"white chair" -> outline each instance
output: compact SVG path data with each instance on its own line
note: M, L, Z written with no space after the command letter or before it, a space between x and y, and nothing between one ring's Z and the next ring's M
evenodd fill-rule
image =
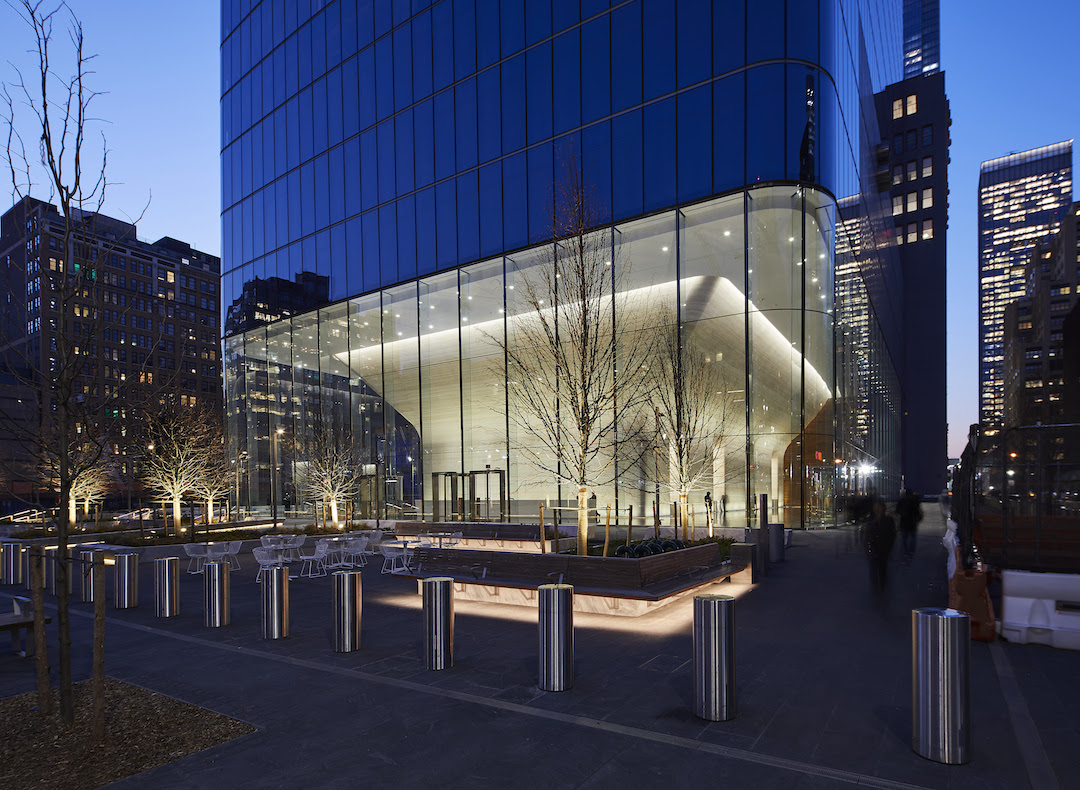
M203 573L203 566L207 557L207 546L204 544L184 544L183 546L185 553L189 558L189 564L187 570L188 574L199 574Z
M435 540L427 534L419 534L418 539L419 545L422 547L431 548L435 546Z
M328 548L327 544L320 541L315 547L313 553L309 554L298 552L298 559L302 562L300 576L306 576L310 578L326 575L326 565L325 560Z
M451 548L456 547L461 541L463 537L463 531L458 531L452 533L450 537L445 543L446 547Z
M302 534L286 537L283 541L283 546L286 550L283 554L283 558L285 562L290 562L294 560L302 559L299 552L306 542L307 536Z
M351 567L356 566L362 567L366 566L365 550L368 544L368 537L359 537L346 542L343 554L343 563Z
M241 566L238 555L242 547L242 541L229 541L225 555L229 560L232 569L240 570Z
M381 572L385 574L391 573L397 570L405 570L405 549L400 546L393 546L380 544L379 548L384 558L384 560Z
M281 566L281 564L277 550L264 546L253 548L252 553L259 565L259 569L256 580L257 582L261 582L262 571Z

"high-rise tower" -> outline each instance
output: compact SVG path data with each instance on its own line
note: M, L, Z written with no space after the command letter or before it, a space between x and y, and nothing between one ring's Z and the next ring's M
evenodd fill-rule
M940 70L939 17L939 0L904 0L903 14L904 44L904 79L912 77L936 72Z
M1072 201L1072 139L984 162L981 167L979 185L979 286L980 422L986 432L994 432L1002 425L1004 401L1004 309L1025 294L1025 265L1038 241L1057 233L1062 217Z

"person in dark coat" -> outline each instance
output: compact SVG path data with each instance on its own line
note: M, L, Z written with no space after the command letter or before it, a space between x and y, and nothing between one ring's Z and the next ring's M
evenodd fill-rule
M918 524L922 517L921 505L917 494L910 489L905 489L897 503L896 510L899 521L899 526L905 562L910 563L914 556L916 548L916 532Z
M889 557L896 537L896 526L892 517L887 513L885 503L879 499L875 499L872 506L872 515L864 530L864 544L868 559L870 574L871 590L875 601L882 601L885 593Z

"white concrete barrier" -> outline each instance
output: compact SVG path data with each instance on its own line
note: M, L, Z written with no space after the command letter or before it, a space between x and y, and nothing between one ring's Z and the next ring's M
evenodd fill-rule
M1046 573L1007 570L1002 572L1002 614L1000 628L1000 635L1008 641L1023 644L1033 643L1080 651L1080 574Z

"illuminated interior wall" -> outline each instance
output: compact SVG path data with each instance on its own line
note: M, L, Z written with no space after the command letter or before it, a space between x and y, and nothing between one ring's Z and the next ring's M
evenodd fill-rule
M470 515L468 502L450 502L452 488L458 498L479 497L479 517L494 518L499 485L505 485L507 519L534 520L540 505L568 504L574 492L521 456L520 448L533 441L508 412L506 370L501 343L532 318L513 288L543 256L536 247L513 256L492 259L349 300L227 339L227 375L232 457L238 459L244 505L267 506L273 477L277 502L303 497L290 489L295 471L289 449L319 419L349 428L360 455L370 464L374 481L357 507L387 518L449 516L455 507ZM646 309L677 323L684 343L701 349L719 370L731 418L724 422L722 448L690 499L700 514L705 491L726 502L731 524L753 519L756 495L767 494L772 517L791 526L811 526L832 521L834 437L833 264L835 205L826 194L796 186L768 186L615 226L604 232L623 276L613 307L627 327ZM595 490L598 503L651 515L659 468L662 518L670 523L667 453L662 437L652 437L657 445L636 464L617 468ZM467 489L467 475L490 470L503 473L477 475L475 489Z

